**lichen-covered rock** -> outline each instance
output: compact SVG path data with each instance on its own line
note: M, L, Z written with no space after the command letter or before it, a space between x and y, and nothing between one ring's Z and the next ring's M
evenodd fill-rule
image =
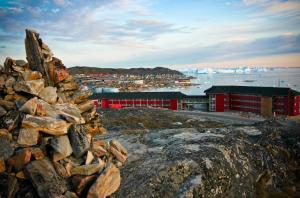
M69 122L71 123L78 124L84 124L85 122L85 121L82 117L80 111L76 105L65 103L61 104L57 104L55 105L56 113L61 116Z
M9 157L13 155L14 150L11 144L10 143L9 139L6 137L1 135L0 138L0 157L4 159L5 160L9 158Z
M1 117L0 122L0 128L3 128L8 130L9 131L10 131L14 129L18 126L21 119L20 117L20 113L18 111L12 110L13 111L9 111L8 113Z
M39 80L23 81L17 81L14 85L14 90L17 92L25 92L34 95L38 96L38 95L42 90L44 87L44 80L42 79L37 79Z
M77 166L72 168L71 171L71 175L83 175L88 176L94 174L98 172L104 168L105 164L100 158L98 161L98 162L86 165Z
M15 155L8 159L8 164L12 166L13 166L16 171L19 171L23 169L25 165L29 163L31 158L31 149L26 148L16 152L18 153L15 154Z
M53 157L53 161L58 161L67 157L72 154L72 147L71 147L69 139L67 135L62 135L64 136L59 136L50 138L49 141L50 146L54 149L55 153L54 151Z
M37 107L38 98L37 97L33 97L24 104L23 105L19 110L20 111L24 113L26 113L31 115L35 115Z
M86 135L86 129L85 125L81 125L75 124L71 126L69 130L69 137L73 150L74 155L78 158L82 156L87 152L90 147L90 143Z
M53 166L49 160L45 158L45 159L41 160L33 161L26 166L25 170L36 189L38 194L40 197L51 198L55 198L60 196L65 192L66 192L68 188L67 187L66 181L57 174Z
M1 99L0 100L0 105L6 109L7 111L15 109L16 107L14 102Z
M63 120L50 117L44 117L32 116L28 114L23 120L22 123L22 127L27 128L34 128L39 131L50 134L51 135L62 135L67 134L68 130L70 124L67 123Z
M57 92L56 94L57 89L56 87L48 86L41 90L41 92L39 92L39 97L42 98L42 99L50 104L52 104L56 103L57 99Z
M147 133L129 134L124 135L122 130L116 131L109 135L119 140L129 150L129 155L125 165L122 169L122 183L119 190L111 196L113 197L218 197L264 197L261 195L284 197L297 197L298 193L296 187L299 176L295 168L299 162L300 145L296 142L300 142L299 126L290 126L285 122L279 123L275 121L274 125L267 121L253 126L238 127L232 126L217 128L213 127L196 129L192 128L166 129L149 130ZM294 189L287 192L286 189Z
M37 130L33 128L23 128L21 129L20 129L17 142L22 146L32 146L37 144L38 142L39 134L38 130Z
M91 187L88 193L87 197L90 198L104 198L111 195L113 193L119 188L121 180L119 169L114 166L113 164L109 164L97 179L96 181Z

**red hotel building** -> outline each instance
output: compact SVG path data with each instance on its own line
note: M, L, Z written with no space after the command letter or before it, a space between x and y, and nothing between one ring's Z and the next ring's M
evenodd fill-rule
M288 115L292 116L299 115L299 111L300 93L290 88L270 87L239 86L213 86L205 91L205 92L209 99L209 111L222 112L230 110L234 110L246 112L251 112L260 114L263 116L271 116L275 113L277 115Z
M116 93L103 93L93 94L92 98L97 104L98 100L101 103L97 105L102 108L116 108L137 107L144 107L165 108L175 110L181 108L181 104L182 103L178 102L187 97L186 95L180 92L120 92Z

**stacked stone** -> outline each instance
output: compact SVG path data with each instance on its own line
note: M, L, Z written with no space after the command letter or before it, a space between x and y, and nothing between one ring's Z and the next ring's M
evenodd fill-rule
M81 90L79 85L68 72L60 60L54 57L48 46L39 38L39 34L32 30L26 30L26 36L25 43L28 62L6 58L4 67L0 66L0 185L0 197L107 197L117 190L120 184L120 173L118 168L123 165L127 157L127 151L118 141L114 140L107 142L93 138L95 134L101 134L106 131L101 125L99 116L92 101L88 100L91 92Z

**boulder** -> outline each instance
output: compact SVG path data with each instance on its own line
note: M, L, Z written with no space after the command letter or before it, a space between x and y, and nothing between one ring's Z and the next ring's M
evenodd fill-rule
M81 113L77 106L72 104L66 103L62 103L64 104L56 104L55 106L56 112L66 120L71 123L78 124L84 124L85 122L86 121L82 118Z
M24 81L28 81L41 79L42 78L42 74L41 73L37 71L32 71L28 70L24 72L23 71L22 76Z
M68 178L70 175L66 169L61 163L55 161L53 162L52 162L54 167L56 171L59 176L64 178Z
M92 95L92 91L82 91L78 92L74 92L76 93L72 96L72 101L76 104L78 104L84 102Z
M34 128L39 131L52 135L62 135L67 134L68 130L70 124L65 122L64 120L54 118L50 117L40 117L28 115L25 115L27 116L23 119L22 126L22 127L27 128Z
M16 107L14 102L1 99L0 100L0 105L6 109L7 111L12 110L14 110Z
M52 104L56 103L57 99L57 92L56 94L57 89L56 87L48 86L49 87L45 87L39 94L39 97L50 104Z
M3 128L8 130L9 131L10 131L16 128L18 125L20 121L20 113L18 111L14 110L10 111L8 113L1 117L0 122L0 128Z
M119 169L114 165L113 164L109 164L97 179L95 183L93 184L89 190L87 197L88 198L104 198L111 195L113 193L119 188L121 180Z
M9 139L5 136L0 136L0 158L3 158L5 160L9 158L9 157L13 155L14 150L12 146L9 141Z
M45 158L45 154L41 148L37 147L33 148L32 149L32 155L35 160L40 160Z
M31 158L31 149L27 148L26 148L19 151L13 156L9 158L7 162L8 162L9 165L13 166L16 171L19 171L23 169L25 165L29 163Z
M114 139L109 142L110 146L114 148L120 152L125 155L127 155L128 152L127 151L125 147L123 147L121 143Z
M16 65L23 67L27 64L27 62L23 60L16 60Z
M67 157L71 155L73 151L72 150L68 136L64 135L64 136L53 137L49 139L49 144L54 150L55 151L53 155L53 161L58 161Z
M5 161L3 157L0 157L0 173L1 173L5 172L6 168L5 163Z
M62 91L70 91L79 89L79 84L74 81L69 81L71 82L63 82L59 83L59 89Z
M28 98L24 96L17 93L13 93L15 94L13 95L14 99L13 99L17 107L18 108L22 107L28 100Z
M16 177L12 175L9 175L8 178L7 193L7 198L14 198L16 193L19 189L18 181Z
M90 144L86 135L86 129L85 125L81 125L75 124L71 126L69 130L69 137L72 147L74 155L78 158L79 158L85 154L88 150L90 148Z
M13 85L14 85L16 81L14 77L10 76L6 81L5 83L6 91L8 94L12 94L14 92Z
M38 98L37 97L33 97L35 98L32 98L25 103L19 110L20 111L27 114L34 115L35 115L37 107L38 102Z
M38 99L37 102L37 106L36 115L41 116L46 116L54 118L59 118L59 116L56 111L54 107L48 103L41 99Z
M93 107L94 109L94 102L92 101L88 101L78 104L78 108L80 109L81 113L87 112L88 111L92 109Z
M17 81L14 85L14 90L17 92L25 92L34 95L38 96L38 95L42 90L44 87L44 80L42 79L37 79L39 80L23 81Z
M60 196L65 192L67 191L67 186L66 181L57 174L51 162L46 158L42 160L33 161L26 166L25 171L29 177L33 184L37 192L40 197L51 198L56 198Z
M1 105L0 107L0 117L1 117L7 113L7 112Z
M102 159L97 159L100 160L97 163L90 164L88 165L84 165L73 167L71 170L71 175L84 175L86 176L91 175L98 172L103 169L105 165L104 161L101 160Z
M88 190L90 187L94 182L97 178L97 176L96 175L84 176L80 175L76 175L72 177L72 184L75 190L78 195L83 196L86 194L87 194Z
M37 144L38 143L39 135L39 131L34 128L22 128L19 133L17 142L22 146L32 146Z
M124 164L127 158L127 156L123 154L119 151L113 147L111 145L108 150L109 152L113 154L113 156L115 156L117 160L121 162L123 164Z

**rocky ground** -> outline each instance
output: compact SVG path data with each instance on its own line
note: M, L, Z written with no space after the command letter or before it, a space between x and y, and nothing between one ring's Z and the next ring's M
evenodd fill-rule
M102 115L103 125L108 129L108 133L98 137L109 140L113 137L122 143L128 150L129 155L125 165L121 170L122 179L120 189L111 197L300 197L300 185L299 164L300 154L300 129L299 125L282 120L269 120L250 125L229 124L201 118L188 118L184 116L180 116L171 111L148 109L135 110L131 109L109 110L100 112Z

